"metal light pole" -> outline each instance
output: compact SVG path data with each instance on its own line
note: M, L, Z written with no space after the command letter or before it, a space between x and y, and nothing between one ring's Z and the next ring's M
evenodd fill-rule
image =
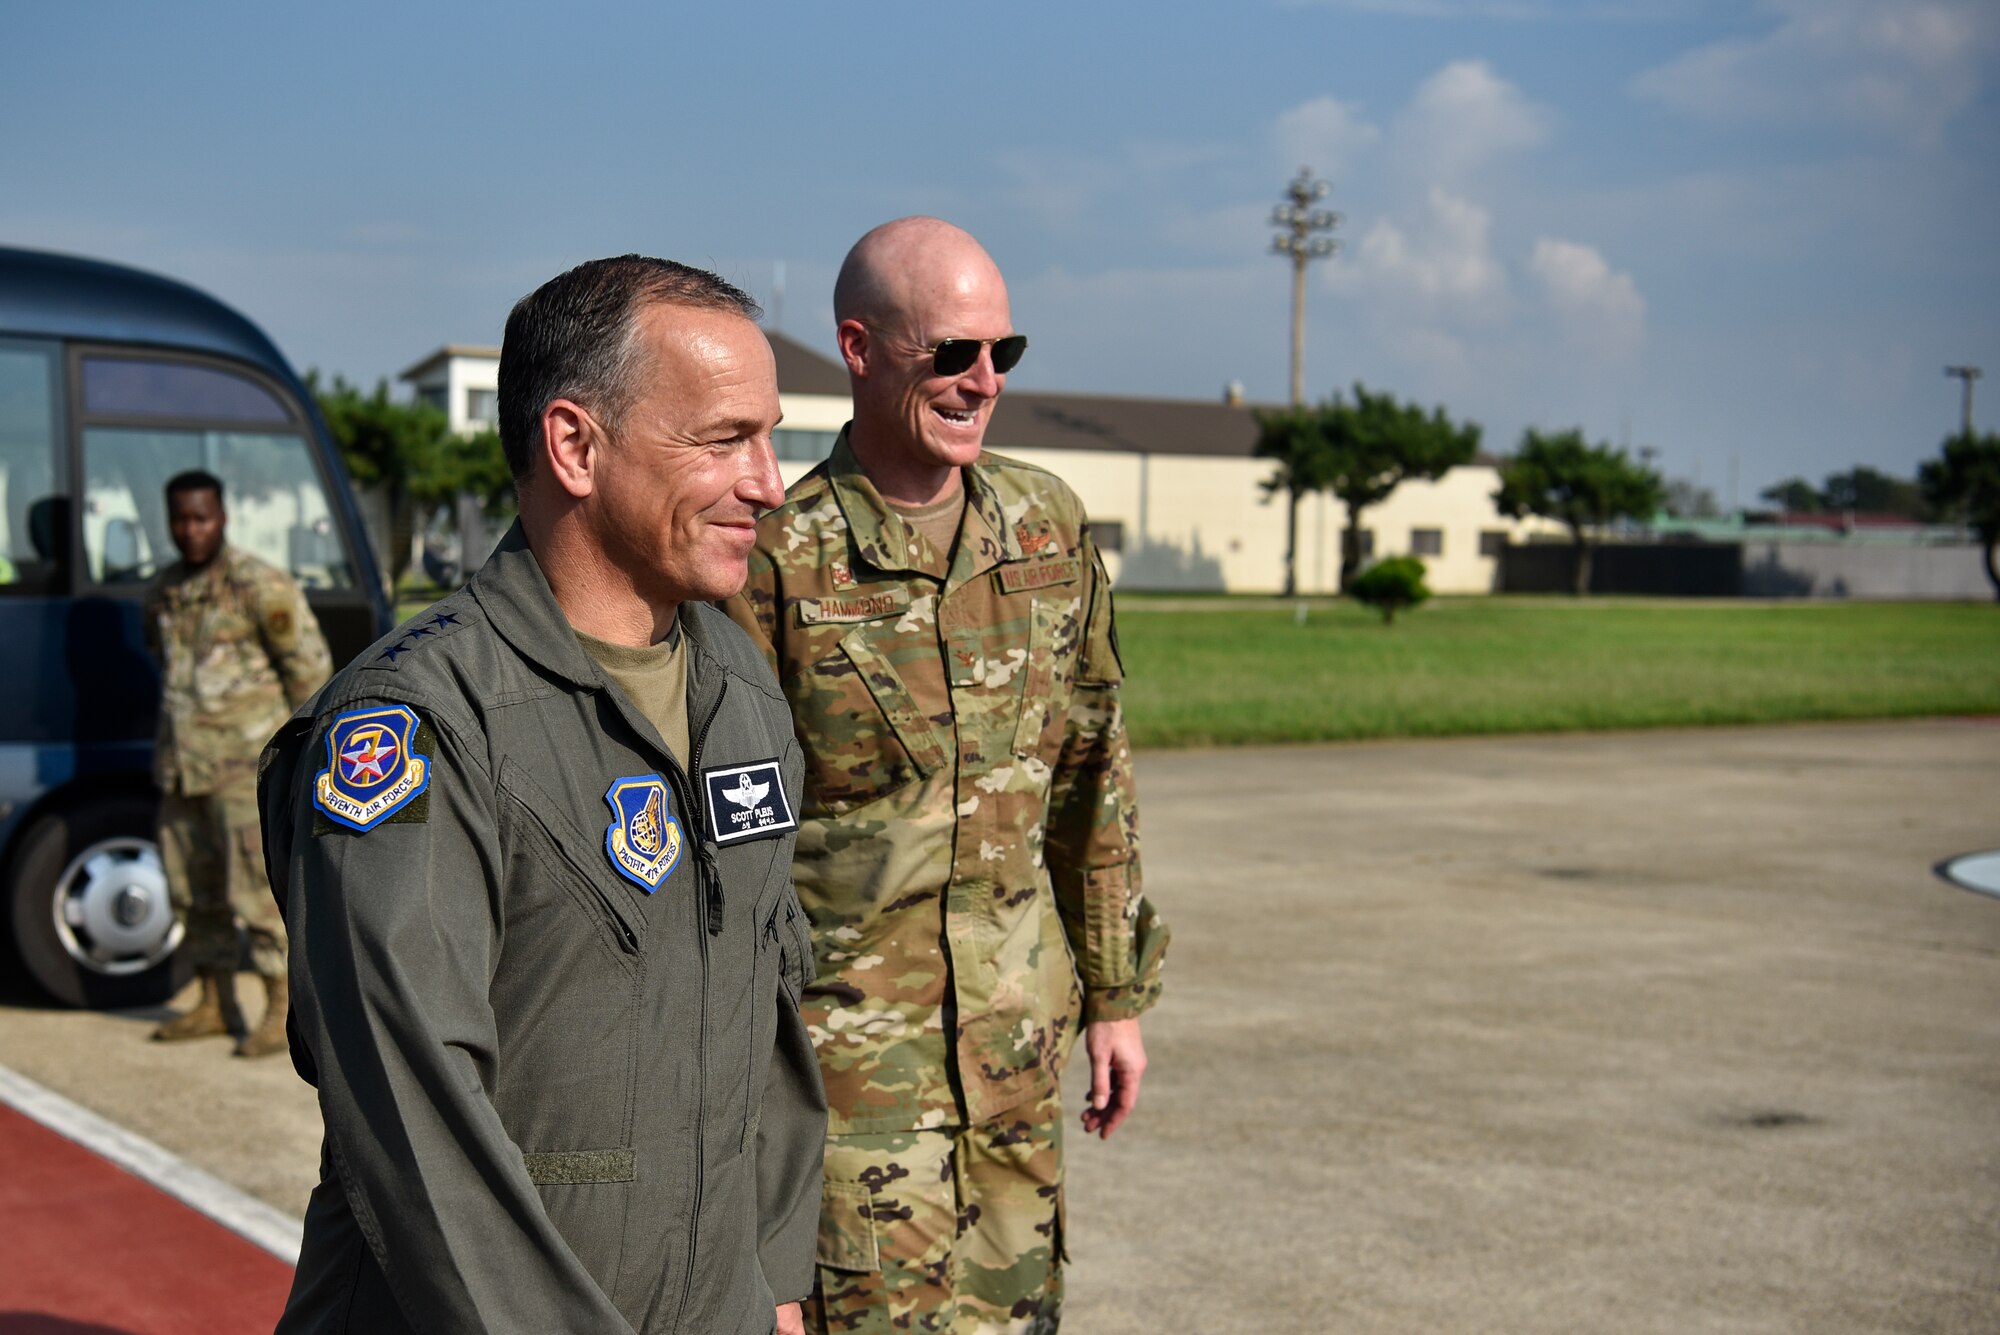
M1973 403L1974 383L1984 375L1982 369L1973 365L1947 366L1943 372L1949 377L1960 378L1963 382L1962 409L1962 433L1968 437L1973 433Z
M1338 241L1315 233L1331 232L1342 220L1340 213L1312 206L1330 192L1328 183L1313 177L1310 167L1304 167L1286 189L1287 202L1275 206L1270 221L1282 230L1272 238L1272 253L1289 256L1293 267L1293 284L1290 397L1293 407L1302 407L1305 401L1303 365L1304 313L1307 265L1313 260L1330 257L1338 248ZM1297 499L1288 492L1287 548L1284 596L1293 596L1296 590L1297 522Z

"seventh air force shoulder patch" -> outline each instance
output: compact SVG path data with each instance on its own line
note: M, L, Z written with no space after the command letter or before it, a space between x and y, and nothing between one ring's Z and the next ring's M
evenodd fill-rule
M393 705L355 709L337 715L327 730L328 767L317 774L312 794L315 807L332 821L351 830L367 831L408 807L429 788L429 759L417 750L418 716L407 706Z
M776 836L798 827L784 793L779 760L774 759L743 765L706 770L704 776L715 842L720 845Z

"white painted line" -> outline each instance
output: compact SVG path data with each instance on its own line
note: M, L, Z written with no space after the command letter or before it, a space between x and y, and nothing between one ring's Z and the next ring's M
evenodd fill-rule
M1935 869L1940 877L1965 889L2000 898L2000 850L1961 855L1939 864Z
M289 1264L297 1265L304 1222L255 1198L160 1147L6 1067L0 1065L0 1101L106 1159L202 1213Z

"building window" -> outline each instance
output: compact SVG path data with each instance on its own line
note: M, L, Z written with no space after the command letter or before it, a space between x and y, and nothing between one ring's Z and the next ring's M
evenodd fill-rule
M1373 530L1361 530L1358 535L1358 553L1361 560L1365 561L1372 560L1375 554L1375 534Z
M1412 528L1410 538L1410 553L1419 556L1438 556L1442 554L1443 546L1443 533L1441 529L1429 528Z
M1091 520L1089 524L1089 530L1097 548L1101 551L1122 552L1123 521Z
M772 431L772 443L775 456L781 462L819 462L829 456L838 436L837 431L827 431L781 428Z
M416 391L417 402L428 405L441 413L448 413L448 390L442 386L419 387Z
M466 392L466 418L471 423L490 426L497 423L497 389L469 388Z
M1490 558L1498 558L1503 554L1507 545L1508 535L1504 530L1483 530L1479 536L1479 556Z

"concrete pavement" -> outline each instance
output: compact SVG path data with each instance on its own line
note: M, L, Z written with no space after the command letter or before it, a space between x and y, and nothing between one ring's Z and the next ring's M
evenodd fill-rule
M1147 882L1176 928L1167 999L1145 1030L1152 1063L1139 1114L1112 1142L1072 1140L1070 1328L1085 1335L1253 1332L1990 1332L2000 1329L2000 901L1952 888L1929 874L1940 857L2000 845L2000 724L1942 721L1147 754L1140 761ZM144 1041L151 1018L37 1010L15 986L0 1013L0 1062L160 1142L278 1207L300 1212L317 1169L317 1110L284 1061L241 1062L220 1042L170 1048Z

